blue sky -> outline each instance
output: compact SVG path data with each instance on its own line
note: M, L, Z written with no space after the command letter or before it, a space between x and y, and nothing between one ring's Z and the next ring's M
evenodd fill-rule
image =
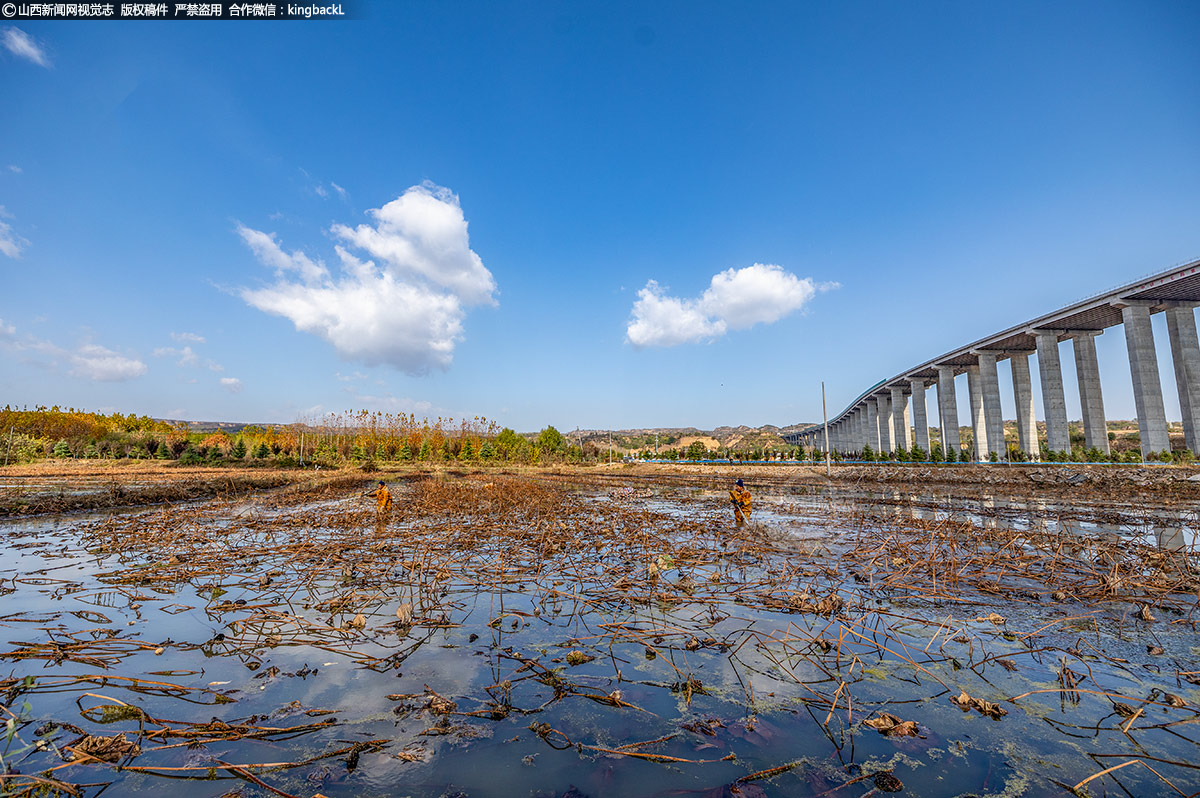
M819 419L821 379L833 411L875 382L940 353L1108 287L1200 255L1200 5L1182 2L1074 3L777 3L372 2L357 21L265 23L0 23L0 403L70 405L197 419L288 422L313 412L363 408L489 418L518 429L788 423ZM1115 327L1098 340L1109 418L1134 417L1122 331ZM1179 418L1166 348L1160 354L1169 417Z

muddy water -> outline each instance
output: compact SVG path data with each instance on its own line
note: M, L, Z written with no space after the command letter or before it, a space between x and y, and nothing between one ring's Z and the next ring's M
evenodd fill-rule
M925 796L1054 795L1099 771L1139 757L1163 776L1135 764L1088 784L1091 794L1151 796L1200 792L1199 722L1200 688L1177 675L1200 671L1200 642L1186 612L1161 610L1155 623L1138 623L1131 603L1011 602L999 596L964 596L962 602L920 601L852 585L842 590L853 610L823 615L772 607L731 581L695 600L612 603L571 569L485 585L452 577L438 584L439 616L397 627L395 608L418 597L397 589L364 606L364 628L285 589L273 597L271 624L241 625L263 601L263 563L246 562L242 571L150 588L113 578L139 562L81 550L80 539L99 519L75 517L0 524L0 638L5 642L0 677L34 678L26 690L7 683L5 704L22 718L4 761L17 770L77 784L85 795L272 795L223 766L314 761L286 769L254 768L253 775L285 794L432 796L859 796L900 783L905 794ZM771 544L765 557L723 542L729 526L719 494L663 488L636 502L666 546L681 544L678 519L702 520L716 556L683 569L664 562L662 583L739 579L749 585L803 563L816 590L842 584L820 571L845 568L839 559L860 526L953 517L986 527L1059 528L1072 534L1195 546L1195 518L1166 509L1009 505L993 498L960 503L941 497L779 495L759 497L752 532ZM142 753L116 763L68 765L56 749L81 736L46 722L76 725L83 733L140 739ZM214 733L155 740L154 728L189 729L213 721L279 730L260 739L214 740ZM73 658L15 658L34 643L104 640ZM886 737L863 723L886 712L917 724L917 737ZM1005 708L996 720L950 702L962 691ZM1086 677L1078 688L1108 695L1059 691L1063 663ZM614 623L647 630L645 641L604 637ZM249 502L222 508L229 519L272 512ZM292 644L297 617L328 631ZM143 717L87 710L119 702L139 707ZM611 503L605 494L584 492L579 512ZM430 707L430 690L457 703L450 715ZM293 508L317 518L337 502ZM1140 713L1127 727L1116 701ZM345 587L346 576L317 585L331 592ZM596 566L619 553L600 551ZM568 652L592 658L572 665ZM41 737L47 750L27 748Z

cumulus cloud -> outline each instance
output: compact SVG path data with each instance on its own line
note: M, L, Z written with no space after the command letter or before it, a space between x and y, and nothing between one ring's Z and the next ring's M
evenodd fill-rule
M298 251L285 252L274 236L239 225L238 233L263 264L275 269L276 283L263 288L242 290L241 297L253 307L289 319L298 330L319 336L332 344L343 358L373 365L388 364L414 376L449 367L456 345L462 338L463 323L468 307L495 303L495 279L469 245L468 227L457 196L446 189L427 183L409 188L402 196L369 213L373 223L353 227L336 223L330 232L343 243L335 246L340 273L334 276L324 264ZM364 259L350 249L357 249L375 260Z
M799 278L775 264L755 264L741 269L729 269L713 276L709 286L698 299L685 299L669 296L655 280L651 280L638 293L627 328L627 340L636 347L668 347L691 342L710 340L722 336L729 330L747 329L757 324L770 324L805 306L819 292L839 287L837 283L814 283L810 278Z
M633 316L627 328L627 339L637 347L656 346L672 346L693 341L714 338L724 334L726 326L722 320L709 318L696 301L666 296L657 282L651 279L639 293L633 307Z
M38 65L49 68L50 62L45 51L35 40L22 30L16 27L8 26L0 34L0 43L10 52L20 58L28 60Z
M15 327L0 320L0 349L24 355L38 365L53 368L65 367L70 375L98 381L126 381L140 376L148 370L146 364L139 359L120 354L112 350L87 341L74 349L68 349L31 335L18 336Z
M220 384L231 393L237 393L241 392L243 386L239 378L226 377L220 379Z
M202 336L198 334L190 332L171 332L169 337L178 342L206 343L206 339Z
M808 278L799 278L777 265L755 264L739 270L729 269L714 276L709 287L702 296L701 303L708 313L724 320L730 329L745 329L760 323L770 324L801 308L820 290L832 288L835 284L818 285Z
M15 233L10 225L2 220L12 217L3 206L0 206L0 253L15 259L20 257L23 250L31 243Z
M332 233L384 262L384 270L419 279L446 289L466 304L494 304L495 281L478 256L469 246L467 224L457 197L448 189L427 183L408 189L402 196L369 213L376 224L363 224L353 229L345 225L333 225Z

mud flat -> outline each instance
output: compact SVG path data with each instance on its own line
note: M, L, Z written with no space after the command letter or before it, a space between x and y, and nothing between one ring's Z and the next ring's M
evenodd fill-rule
M325 481L336 473L293 469L187 467L150 461L122 461L118 463L101 461L54 460L23 466L10 466L0 470L0 518L175 503L218 496L244 496L260 490Z
M396 499L396 513L380 520L361 493L377 475L342 473L329 482L125 511L0 521L0 698L13 729L0 788L10 793L351 796L862 796L892 791L924 796L1188 795L1200 791L1200 656L1195 629L1199 583L1194 519L1162 501L1150 525L1180 534L1163 539L1137 524L1078 520L1089 502L880 487L767 469L738 473L756 488L753 523L733 528L724 493L729 471L628 469L385 475Z

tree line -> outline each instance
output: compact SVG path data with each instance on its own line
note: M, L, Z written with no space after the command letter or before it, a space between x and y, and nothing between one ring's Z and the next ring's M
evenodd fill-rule
M536 433L520 434L480 416L467 419L417 417L413 414L361 410L315 416L285 425L247 425L235 431L195 431L184 423L171 423L144 416L93 412L55 406L17 409L6 405L0 413L0 463L24 463L47 458L172 460L191 465L240 463L284 466L366 464L376 462L483 462L520 463L593 462L603 459L606 453L593 443L574 444L551 425Z

